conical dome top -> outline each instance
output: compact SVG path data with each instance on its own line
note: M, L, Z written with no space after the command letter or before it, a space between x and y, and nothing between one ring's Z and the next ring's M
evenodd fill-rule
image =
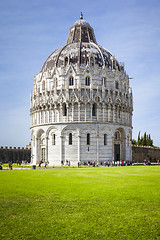
M79 20L75 22L71 28L70 29L67 41L67 44L81 42L88 42L88 43L92 42L96 44L97 44L93 29L87 21L83 19L82 13L81 12L81 16Z

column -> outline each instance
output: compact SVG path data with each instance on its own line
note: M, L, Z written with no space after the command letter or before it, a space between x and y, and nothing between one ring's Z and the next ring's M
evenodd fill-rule
M67 111L67 123L69 120L69 105L68 104L66 105Z
M47 163L48 159L48 137L46 137L46 142L45 155L45 160Z
M46 112L46 119L45 123L48 123L49 121L49 113L47 109Z
M36 110L36 124L38 125L39 124L38 117L38 112Z
M121 114L120 107L118 107L118 120L117 118L119 124L120 122L121 124Z
M39 124L42 124L42 112L40 110L39 115Z
M72 103L72 121L74 121L74 103Z
M113 121L115 124L116 120L116 108L117 107L113 106Z
M105 103L103 103L103 122L105 122Z
M114 161L114 134L112 137L112 161Z
M93 106L91 102L90 106L91 112L91 122L92 120L92 108Z
M80 140L81 136L79 134L78 136L78 161L80 161Z
M78 121L80 121L80 103L78 103Z
M97 162L98 164L99 156L99 134L97 134Z
M62 115L63 111L63 107L61 103L60 105L60 109L59 118L59 122L63 122L63 113Z
M99 105L98 103L96 107L97 113L97 121L99 121Z
M52 108L52 123L56 122L55 121L55 110L53 106Z
M63 159L63 136L61 134L60 139L60 165L61 167L61 163Z
M50 107L49 112L49 123L53 122L52 121L52 111Z
M54 112L55 122L57 122L57 105L55 105Z
M121 122L123 125L124 121L124 113L122 108L121 113Z
M36 163L38 160L37 151L38 153L38 138L35 138L35 146L33 154L33 160L32 165L36 165Z
M126 121L126 113L124 109L123 116L123 122L125 125Z
M85 109L85 122L86 120L86 103L84 103Z
M111 122L111 105L108 105L108 122Z
M46 115L46 111L44 109L42 112L43 119L42 123L44 124L45 123Z

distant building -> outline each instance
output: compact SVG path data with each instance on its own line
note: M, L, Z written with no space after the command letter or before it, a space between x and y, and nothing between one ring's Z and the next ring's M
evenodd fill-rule
M121 160L132 161L132 147L131 143L132 137L132 115L133 107L132 92L129 86L129 77L124 70L124 65L119 63L113 54L104 48L98 45L92 28L89 23L85 21L81 15L80 19L74 23L70 29L66 45L54 51L46 60L41 70L34 78L34 88L31 94L31 160L33 165L40 161L48 161L50 165L58 166L70 161L71 165L77 165L78 161L87 162L94 162L119 161Z

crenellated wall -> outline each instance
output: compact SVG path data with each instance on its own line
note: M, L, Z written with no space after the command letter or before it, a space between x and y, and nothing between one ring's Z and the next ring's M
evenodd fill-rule
M144 163L144 160L152 162L157 162L158 159L160 162L160 148L156 147L139 146L133 145L132 148L132 159L135 163L137 163L135 162Z
M23 148L17 147L19 148L13 147L14 148L10 147L1 147L0 150L0 162L4 163L8 163L9 161L13 161L11 162L16 163L17 161L21 163L23 162L21 161L27 161L29 163L31 160L31 149L29 148L25 148L21 147Z

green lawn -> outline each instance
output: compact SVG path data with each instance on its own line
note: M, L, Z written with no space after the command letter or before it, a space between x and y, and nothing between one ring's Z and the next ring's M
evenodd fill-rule
M145 166L135 167L86 168L70 168L32 170L12 171L0 171L0 239L75 239L80 240L93 239L119 239L160 239L160 166Z

